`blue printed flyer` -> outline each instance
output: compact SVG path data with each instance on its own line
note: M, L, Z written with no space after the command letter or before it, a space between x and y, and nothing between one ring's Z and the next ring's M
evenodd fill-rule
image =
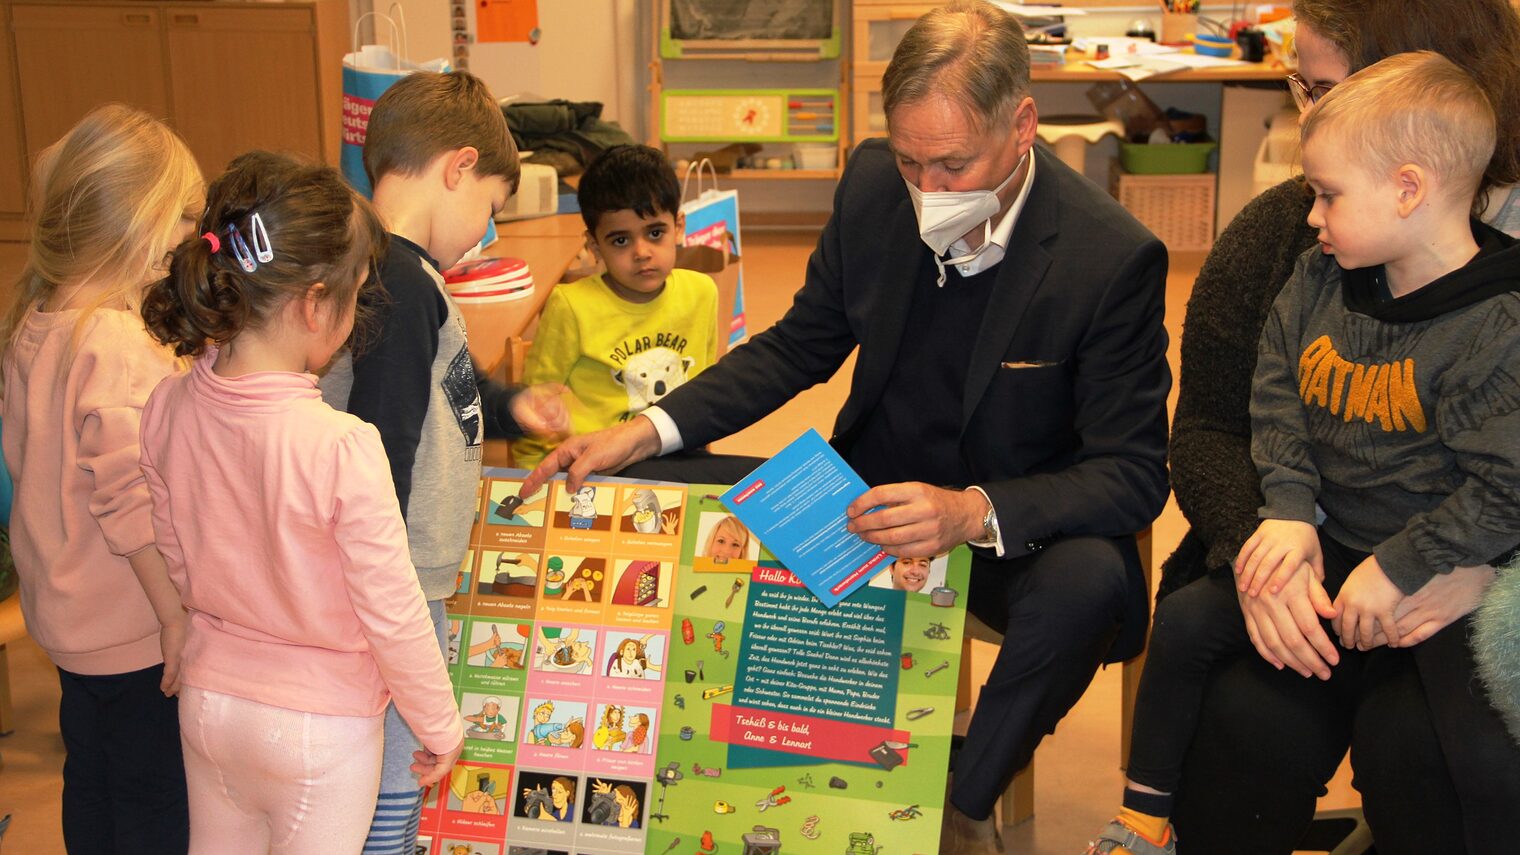
M824 605L831 609L852 592L868 582L890 559L884 551L847 530L847 506L869 489L861 478L817 432L811 429L725 492L721 500Z

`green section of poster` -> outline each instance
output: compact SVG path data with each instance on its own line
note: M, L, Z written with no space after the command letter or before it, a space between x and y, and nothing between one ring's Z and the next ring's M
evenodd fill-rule
M970 560L966 548L925 560L892 562L876 579L833 609L828 609L744 533L730 539L702 537L727 517L714 497L721 489L694 487L688 507L688 549L693 569L677 580L673 631L646 852L708 851L752 853L937 852L943 808Z

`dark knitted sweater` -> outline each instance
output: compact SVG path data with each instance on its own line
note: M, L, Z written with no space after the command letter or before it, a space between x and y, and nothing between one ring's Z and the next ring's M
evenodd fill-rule
M1192 527L1164 565L1158 599L1212 570L1226 574L1243 543L1259 525L1258 510L1264 502L1250 451L1251 430L1249 408L1258 342L1272 303L1292 274L1297 258L1316 243L1316 231L1305 223L1314 198L1302 179L1291 179L1254 198L1219 235L1200 272L1187 305L1182 339L1179 393L1170 441L1171 482L1179 505Z

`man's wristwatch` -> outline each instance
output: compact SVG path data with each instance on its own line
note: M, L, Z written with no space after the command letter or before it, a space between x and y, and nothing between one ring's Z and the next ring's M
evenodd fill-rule
M988 503L988 507L982 518L982 526L983 530L981 539L969 541L970 545L983 548L997 548L1000 538L1000 531L995 508L992 504L990 498L981 489L967 488L980 494Z

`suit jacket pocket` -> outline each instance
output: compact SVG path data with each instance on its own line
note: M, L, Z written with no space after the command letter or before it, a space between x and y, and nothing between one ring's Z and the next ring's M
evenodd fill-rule
M1018 444L1066 444L1072 431L1073 408L1072 379L1065 360L1031 360L1007 360L1001 363L990 384L984 404L994 423L1011 428L1012 436Z

